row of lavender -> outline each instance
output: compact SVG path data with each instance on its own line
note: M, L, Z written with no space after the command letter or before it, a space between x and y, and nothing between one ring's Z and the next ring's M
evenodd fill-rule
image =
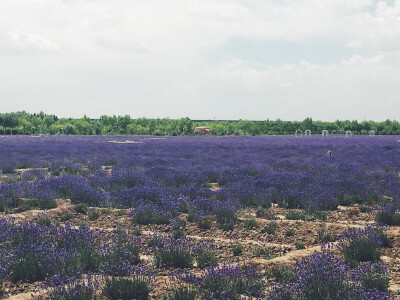
M73 228L68 223L64 226L41 225L30 223L14 224L12 220L1 218L0 223L0 291L4 281L16 282L21 281L33 282L44 281L41 299L101 299L100 294L107 299L148 299L155 282L157 269L173 268L166 286L166 300L199 299L217 299L221 300L238 299L242 296L267 299L389 299L388 293L389 276L385 266L380 260L380 248L391 246L382 226L368 226L364 229L350 229L342 233L337 244L329 244L325 246L323 253L309 256L297 262L296 268L259 268L246 264L218 266L216 261L209 264L200 265L200 257L213 255L213 244L196 241L184 237L176 238L170 235L160 234L144 237L135 237L123 230L116 230L111 233L94 231L87 227ZM140 256L141 252L154 255L154 263L151 269L144 266ZM195 273L189 270L193 265L194 258L202 271ZM341 253L342 258L334 254L335 249Z
M21 206L21 199L33 200L24 207L37 206L47 208L54 206L53 200L59 198L70 198L74 203L83 202L91 206L126 208L145 207L154 211L169 209L169 213L175 213L178 209L199 211L208 214L213 214L220 204L226 202L233 208L247 206L254 207L267 205L272 201L284 207L325 210L335 209L339 204L346 205L354 203L375 203L381 200L398 201L400 197L399 175L400 169L400 144L397 137L310 138L306 139L291 137L230 137L224 138L202 137L174 137L158 139L142 137L85 137L73 136L11 137L0 137L0 166L2 173L0 192L0 210L5 211ZM220 189L212 191L209 183L219 183ZM105 170L104 166L113 166L111 175ZM17 169L29 169L22 173ZM326 155L331 150L332 156Z

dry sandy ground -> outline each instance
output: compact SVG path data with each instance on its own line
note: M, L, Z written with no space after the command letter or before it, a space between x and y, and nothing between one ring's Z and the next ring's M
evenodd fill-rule
M265 268L280 264L292 265L301 258L321 251L317 230L323 229L339 234L344 230L350 227L363 227L368 223L372 223L374 219L374 213L361 213L357 207L341 207L336 211L328 213L327 222L317 221L286 220L285 216L288 210L283 209L273 206L270 210L269 219L255 218L260 225L257 229L245 230L243 226L244 219L254 216L254 211L249 210L241 212L238 222L233 232L220 231L215 221L210 230L201 230L193 223L187 223L186 235L195 240L210 240L215 246L215 251L221 263L236 264L238 259L232 255L232 246L240 242L244 247L244 251L240 258L243 261ZM399 270L400 262L400 227L393 227L386 232L393 240L394 248L382 249L382 259L387 265L391 276L390 289L394 291L400 290L400 274ZM85 215L75 213L75 217L70 222L77 227L83 221L92 228L108 232L118 228L133 229L136 225L132 223L127 215L115 216L116 209L111 209L112 215L102 215L98 220L89 221ZM8 287L9 295L1 299L20 300L31 299L31 292L26 292L27 289L34 290L39 285L19 284ZM59 221L62 214L68 210L73 212L70 200L58 200L58 207L46 211L47 215ZM165 291L165 280L168 280L168 270L159 272L157 279L156 287L151 295L151 299L161 299ZM16 222L33 221L44 211L36 210L20 213L7 216L14 218ZM155 232L168 232L168 226L158 225L140 226L144 235L151 235ZM252 250L257 246L268 248L273 257L269 259L255 257ZM261 234L260 229L273 220L278 223L275 235ZM144 264L152 266L152 253L143 253L141 257ZM296 251L295 243L301 241L307 248ZM288 237L284 234L289 228L295 232L294 236ZM212 185L213 190L220 187ZM183 213L180 218L187 218ZM201 272L198 268L194 272Z

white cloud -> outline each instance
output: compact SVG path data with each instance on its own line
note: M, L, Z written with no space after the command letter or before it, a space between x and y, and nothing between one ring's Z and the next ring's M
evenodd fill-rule
M6 51L13 54L31 54L50 53L54 53L58 51L59 47L57 44L41 36L34 34L21 33L13 32L8 32L3 39L3 46Z
M398 50L400 46L400 0L391 3L368 0L178 0L145 1L141 0L1 0L0 5L0 62L7 73L0 71L0 100L0 110L35 109L72 116L129 113L135 116L172 117L189 116L193 118L267 118L300 119L312 114L314 118L352 117L346 106L358 117L371 113L371 118L395 118L399 107L400 66ZM322 41L350 48L351 54L343 57L338 54L336 62L316 64L311 58L272 66L262 62L247 61L241 58L221 55L218 60L210 59L209 53L233 37L241 37L245 40L289 41L295 43L315 45ZM23 61L14 54L25 54ZM207 105L198 107L199 101Z

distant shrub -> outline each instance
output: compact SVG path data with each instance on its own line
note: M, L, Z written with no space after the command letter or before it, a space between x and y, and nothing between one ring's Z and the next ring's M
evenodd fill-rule
M372 210L372 208L367 206L360 206L359 208L362 213L370 213Z
M262 298L262 293L263 287L260 274L257 269L255 269L247 265L242 267L236 266L232 266L210 267L201 273L201 278L196 285L201 294L201 299L240 299L242 295L250 298L254 298L258 299Z
M389 286L390 277L387 273L386 265L379 263L367 263L362 265L357 269L354 272L353 278L359 278L362 282L363 286L367 289L373 290L377 290L381 292L388 292Z
M317 231L318 237L319 240L326 243L328 242L332 242L336 241L337 237L336 233L332 232L328 232L323 229Z
M293 211L289 211L286 215L286 219L289 220L305 220L306 218L304 214L297 212Z
M154 260L156 267L160 268L164 267L187 268L191 268L193 265L193 258L190 252L184 248L178 246L176 247L169 247L165 248L165 247L158 251L158 253L154 256Z
M201 229L206 230L211 228L212 226L212 222L210 218L211 217L204 216L206 217L198 217L196 221L197 226Z
M382 242L378 235L375 227L366 225L368 226L364 229L351 228L343 232L339 238L339 242L338 246L337 246L342 253L344 257L346 263L353 267L357 266L359 262L376 262L380 260L380 253L379 249L382 245Z
M184 236L185 233L183 229L176 229L172 231L171 234L172 235L174 239L178 239Z
M245 220L244 221L244 228L247 230L255 228L258 228L259 224L258 223L255 219L247 219Z
M14 208L18 207L21 204L20 195L22 193L21 189L17 186L14 186L10 184L3 184L1 185L0 186L0 212L7 212Z
M306 213L309 215L305 217L307 221L308 220L311 220L316 219L322 221L326 221L327 217L327 213L325 211L315 210L310 210Z
M85 279L72 280L68 281L65 285L63 284L53 287L47 288L47 293L44 293L45 296L39 296L39 300L51 300L55 299L64 300L96 300L96 290L99 285L99 281L95 280L93 276L88 275Z
M39 199L41 200L33 199L28 199L30 200L25 200L25 201L21 203L19 210L22 211L26 211L31 210L37 208L43 210L48 209L52 209L57 207L57 202L53 199Z
M189 213L187 216L187 221L192 223L193 222L197 219L196 218L194 214L193 213Z
M233 231L234 229L234 225L236 224L232 221L228 221L228 222L223 223L219 225L219 229L226 231Z
M219 227L220 229L228 231L229 230L233 230L234 226L235 225L237 221L237 217L233 211L229 209L223 209L216 212L216 217L217 221L220 225Z
M111 215L111 210L109 209L102 209L101 212L102 215Z
M390 300L389 296L384 292L386 286L387 274L385 269L378 265L371 267L371 263L367 263L352 271L344 261L330 253L317 253L306 257L296 262L296 266L293 271L293 275L292 279L287 279L282 283L275 286L266 299L297 299L297 295L301 295L303 299L360 299L383 300Z
M154 234L151 239L147 242L147 246L150 247L155 248L153 247L163 248L166 243L166 240L161 236Z
M77 213L81 213L86 215L88 211L88 206L86 204L82 203L78 203L74 205L74 209Z
M93 221L99 218L100 217L100 213L96 210L90 210L88 213L88 219L91 221Z
M267 209L264 208L260 206L260 207L257 208L256 213L256 217L259 218L266 218L268 214L268 213Z
M61 217L61 221L63 221L64 222L74 218L74 214L73 214L69 212L62 214Z
M378 231L376 232L378 236L381 241L382 242L381 247L386 248L391 248L393 246L391 237L390 237L384 232L380 230L376 230Z
M286 229L285 235L286 237L290 237L295 235L295 233L293 229L288 229L287 231Z
M107 279L105 286L103 289L103 294L109 299L132 300L130 299L141 300L145 300L149 299L149 295L151 290L149 286L148 282L139 279L129 278L120 278L112 277L111 279Z
M243 250L243 246L241 244L237 244L232 247L233 254L234 256L238 256L238 255L242 254Z
M357 202L354 196L346 194L344 194L339 197L338 204L344 206L350 206Z
M273 221L268 224L269 225L264 226L262 230L261 229L261 233L263 233L274 234L276 230L277 226L277 222L275 221Z
M294 276L294 274L292 270L289 266L283 265L276 265L269 269L268 272L268 277L272 277L273 279L274 280L279 282L288 281Z
M132 221L135 223L143 225L151 224L166 225L170 224L170 221L172 217L170 214L164 214L160 212L153 211L152 209L146 209L142 210L134 211L132 215Z
M387 225L400 225L400 212L398 207L391 204L386 204L388 205L381 206L376 216L376 222Z
M212 252L206 251L202 253L197 257L197 266L202 269L207 267L217 265L218 263L218 259Z
M178 218L171 220L171 226L172 230L184 230L186 227L186 222L182 219Z
M3 167L2 169L2 173L5 174L11 174L15 173L15 169L12 167Z
M52 219L50 219L47 215L43 214L41 214L36 221L36 222L38 225L47 226L51 226L52 224Z
M126 214L124 210L119 210L114 214L117 216L124 216Z
M271 259L271 257L269 249L261 247L255 247L253 251L253 254L257 257L263 257L265 259Z
M137 236L141 236L142 235L142 231L141 231L140 227L136 227L132 232L133 235Z
M305 249L304 243L300 242L296 242L295 245L296 249L299 250L301 249Z

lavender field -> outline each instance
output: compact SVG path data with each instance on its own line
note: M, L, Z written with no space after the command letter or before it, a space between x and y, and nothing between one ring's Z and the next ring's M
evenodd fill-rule
M342 136L324 137L265 136L255 137L38 136L0 136L0 299L162 299L166 300L209 299L395 299L400 289L400 136Z

